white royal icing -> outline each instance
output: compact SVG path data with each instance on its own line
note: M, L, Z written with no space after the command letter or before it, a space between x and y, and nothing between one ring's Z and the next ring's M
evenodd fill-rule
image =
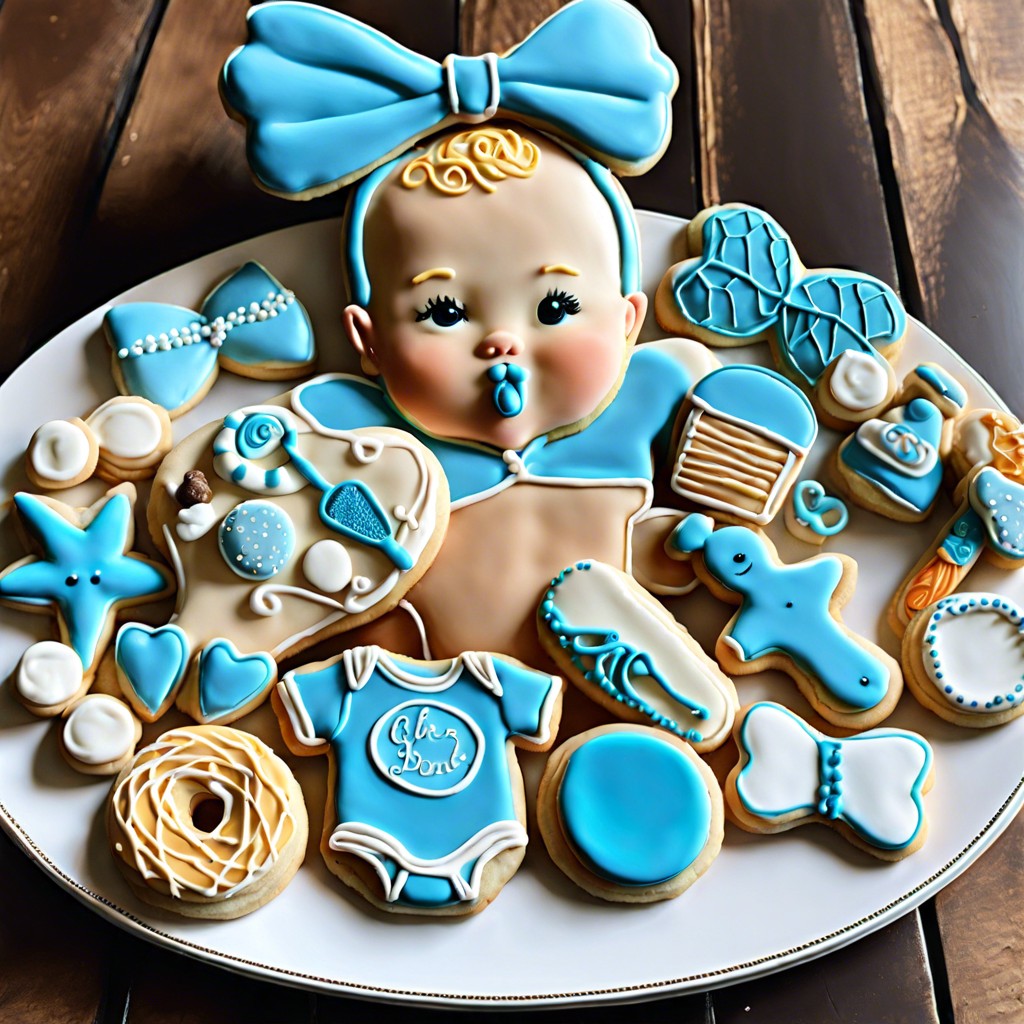
M149 456L158 448L163 438L163 425L155 409L147 403L137 402L111 401L98 408L86 421L95 434L100 447L113 456L124 459L137 459Z
M116 698L102 694L94 694L86 697L74 707L64 723L63 744L68 753L77 760L87 765L102 765L120 760L131 752L136 742L135 721L128 707Z
M30 646L23 655L17 672L15 685L22 698L31 703L43 707L54 707L71 699L82 687L84 672L81 660L72 648L56 641L47 640L38 642Z
M218 522L218 517L212 503L200 503L190 507L179 509L177 517L176 531L180 539L187 542L192 542L204 536Z
M41 478L58 482L65 482L73 479L83 472L88 463L91 450L90 439L81 427L67 420L53 420L43 424L33 438L30 457L33 470Z
M854 412L861 412L882 404L888 396L889 386L888 374L880 362L869 354L852 350L845 350L836 362L829 381L829 386L832 396L840 406Z
M347 586L352 579L353 571L351 556L342 543L329 539L323 539L310 546L303 559L302 568L305 577L311 585L326 593L337 593Z

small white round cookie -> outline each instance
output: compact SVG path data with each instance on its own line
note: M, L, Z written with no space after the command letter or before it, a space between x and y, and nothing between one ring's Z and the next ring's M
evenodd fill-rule
M171 449L173 440L170 416L164 408L138 396L117 396L102 404L87 418L86 423L96 438L98 446L97 474L104 479L118 481L143 479L153 475L163 458Z
M26 457L26 474L34 486L48 490L65 489L76 485L91 477L96 468L99 457L99 445L91 429L81 418L47 421L36 430L29 444Z
M89 694L65 710L60 737L60 750L70 766L83 774L96 775L112 775L118 773L131 758L142 735L141 723L124 702L107 694Z
M71 647L58 641L44 640L33 644L25 651L11 680L15 697L32 713L40 717L52 717L60 714L87 691L90 681L86 678L81 660Z

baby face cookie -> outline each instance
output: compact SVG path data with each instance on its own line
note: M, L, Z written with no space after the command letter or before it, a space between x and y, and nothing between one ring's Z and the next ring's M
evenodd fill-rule
M538 610L538 628L543 646L560 670L581 690L619 718L642 724L654 724L686 740L702 753L719 747L728 737L738 702L732 682L662 605L624 572L600 563L587 561L566 569L553 580Z
M724 821L721 791L713 772L687 744L664 732L637 726L605 726L577 735L557 749L549 758L538 792L538 825L551 858L566 875L592 895L614 902L644 903L673 898L687 890L708 868L721 848Z
M288 747L296 754L330 754L330 784L321 849L330 870L381 910L452 917L474 913L488 906L517 868L527 842L522 780L513 747L544 751L553 743L561 709L562 680L529 669L512 659L475 651L447 661L426 662L390 655L375 646L349 649L342 656L286 674L272 697Z
M722 667L732 674L748 674L775 667L791 676L804 696L825 720L847 729L859 729L881 722L894 708L902 689L902 676L898 663L879 647L843 626L839 612L852 594L856 578L856 563L845 555L822 555L794 564L783 564L765 536L744 527L726 527L716 530L709 516L690 515L677 529L671 542L681 552L695 554L695 571L718 599L740 606L718 639L715 654Z
M117 641L117 672L123 691L139 714L152 721L173 701L199 721L231 722L261 701L278 676L275 662L329 635L363 624L393 608L424 572L440 546L447 525L448 493L444 474L432 454L408 434L387 428L346 431L320 430L287 405L288 394L276 404L244 408L186 438L165 461L155 481L149 509L150 532L182 578L178 609L172 623L156 629L133 623L123 627Z
M986 728L1002 724L1019 716L1024 709L1024 613L1012 599L994 593L957 593L921 610L914 616L903 638L902 658L907 686L922 705L948 721L969 728Z
M820 733L783 706L767 701L742 708L734 732L741 759L729 774L724 791L729 818L746 831L771 834L816 821L831 826L857 847L883 860L899 860L921 848L928 832L923 798L933 784L932 747L918 734L894 729L877 729L841 740Z
M309 829L301 789L287 765L259 737L220 725L173 729L142 750L119 772L108 801L106 823L114 860L136 895L148 904L189 917L223 920L244 916L274 898L290 881L303 859Z
M685 238L688 258L667 270L654 300L657 320L664 329L714 345L736 346L767 338L779 369L811 395L822 418L830 426L862 422L887 406L896 391L896 380L888 363L896 359L908 323L901 301L889 287L875 278L845 270L807 270L801 263L787 233L767 213L742 204L729 204L704 210L689 223Z

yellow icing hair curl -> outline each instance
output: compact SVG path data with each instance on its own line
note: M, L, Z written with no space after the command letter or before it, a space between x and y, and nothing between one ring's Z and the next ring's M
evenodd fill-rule
M406 188L413 189L427 183L443 194L452 196L465 194L476 185L488 192L494 192L497 183L510 177L530 178L539 166L540 152L536 145L509 128L484 127L467 130L445 138L408 163L402 173L401 182Z

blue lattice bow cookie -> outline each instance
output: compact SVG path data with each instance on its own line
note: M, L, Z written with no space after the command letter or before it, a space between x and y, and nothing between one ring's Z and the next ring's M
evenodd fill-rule
M690 258L668 269L659 287L656 300L657 320L665 329L718 346L734 346L768 338L780 370L812 394L820 411L835 425L862 422L894 397L896 380L886 361L894 359L907 328L907 317L899 298L884 282L864 274L843 270L805 270L787 233L769 214L740 203L706 209L690 223L685 237Z
M775 831L816 820L836 825L857 844L882 857L899 857L915 850L923 840L925 831L923 795L932 785L932 752L928 743L915 733L892 729L876 729L841 741L820 733L781 705L762 701L745 709L735 734L741 757L727 781L727 798L733 818L745 829L762 832Z
M203 302L198 312L181 306L152 302L129 303L113 307L104 316L104 327L112 352L113 376L121 393L140 396L166 408L173 418L198 403L214 383L219 366L244 376L268 379L289 379L303 375L315 360L316 350L312 327L303 305L260 264L250 261L219 283Z
M222 76L222 96L230 114L248 125L247 148L250 165L262 188L286 196L320 194L352 181L406 149L418 139L452 123L477 123L500 113L552 131L620 173L641 174L661 156L670 136L670 101L678 82L677 70L657 46L648 23L623 0L577 0L557 12L507 55L449 56L442 64L413 52L383 34L345 15L304 3L285 2L256 5L248 14L249 41L229 57Z

